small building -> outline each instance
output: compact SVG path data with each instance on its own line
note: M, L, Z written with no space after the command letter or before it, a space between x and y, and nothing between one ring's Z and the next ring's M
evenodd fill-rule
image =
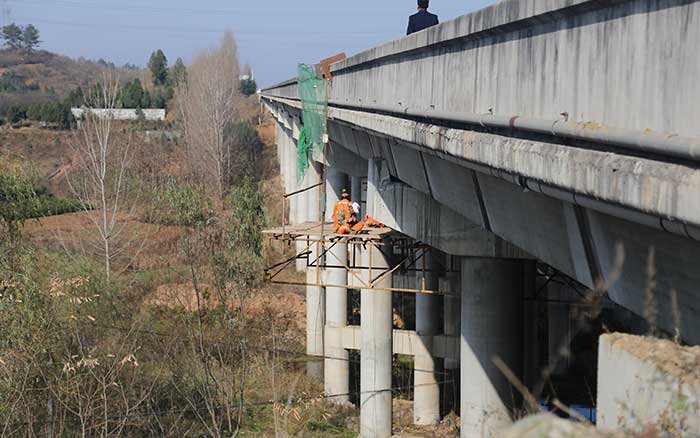
M139 120L140 112L145 120L154 121L164 121L166 116L166 109L124 109L76 108L71 108L71 113L79 123L84 117L87 111L91 112L101 119L112 118L113 120L126 121L134 121Z

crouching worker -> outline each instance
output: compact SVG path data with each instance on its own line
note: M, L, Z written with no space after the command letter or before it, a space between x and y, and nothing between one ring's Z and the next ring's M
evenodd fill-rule
M349 234L352 232L360 232L364 227L364 223L358 221L356 212L347 190L343 189L340 200L335 205L333 211L333 219L335 232L342 235Z

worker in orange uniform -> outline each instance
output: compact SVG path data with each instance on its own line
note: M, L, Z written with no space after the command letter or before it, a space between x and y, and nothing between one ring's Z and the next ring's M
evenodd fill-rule
M334 230L338 234L343 235L361 231L364 227L364 223L357 220L357 216L354 210L350 195L346 189L342 189L341 198L334 206L333 213Z

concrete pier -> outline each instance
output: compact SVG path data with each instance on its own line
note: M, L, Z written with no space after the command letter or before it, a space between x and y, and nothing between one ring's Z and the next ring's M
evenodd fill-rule
M392 360L393 356L392 333L392 292L361 289L361 325L360 386L361 391L360 402L360 433L363 438L387 438L392 436ZM362 251L363 266L371 264L378 269L389 266L378 246L368 245L366 250ZM391 287L391 276L386 276L375 287ZM371 276L378 277L378 271L374 268L371 273L366 269L364 276L366 282Z
M554 282L550 282L547 287L547 297L549 301L547 305L548 339L548 360L550 369L554 375L561 375L566 371L570 364L570 350L572 335L570 307L567 301L576 301L576 296L567 290L566 286Z
M350 190L353 202L357 202L360 206L360 218L364 218L366 211L366 204L362 202L363 197L362 178L363 177L353 176L350 178L351 186Z
M436 361L432 354L433 348L433 337L442 331L442 325L440 317L442 303L442 297L438 295L426 294L416 294L416 331L420 341L416 347L416 351L414 359L414 423L418 425L434 425L440 422L440 394L439 383L436 373ZM419 263L426 271L424 277L421 271L416 273L416 289L438 290L439 284L439 271L440 267L437 254L430 252Z
M515 260L464 257L462 261L461 359L461 380L463 387L461 394L461 437L490 437L511 424L511 410L513 403L514 391L506 378L494 363L493 358L499 357L516 376L521 376L522 364L522 300L523 262Z
M348 175L332 167L328 167L326 173L326 190L325 215L325 220L328 222L332 222L332 218L333 208L335 204L340 198L343 189L351 190L348 186L349 180Z
M444 316L443 331L446 336L459 336L461 324L461 281L459 272L451 272L440 278L439 286L439 290L448 292L451 294L444 296ZM444 363L445 370L459 369L459 361L446 359Z
M387 438L392 436L392 373L393 343L392 292L361 289L361 327L360 380L361 393L360 400L360 435L364 438ZM381 269L390 267L385 255L381 250L381 246L368 245L361 253L362 266L374 267L363 271L364 282L368 283L380 273ZM368 163L368 205L372 205L369 198L380 197L379 189L382 160L370 159ZM390 288L393 283L389 274L376 284L376 288Z
M341 329L347 326L347 288L337 287L326 287L326 315L325 358L324 387L326 395L332 403L345 404L349 403L349 352L343 348ZM348 249L346 243L337 243L335 244L328 244L329 248L326 258L328 266L339 266L347 263ZM348 273L345 268L335 268L327 267L325 271L326 284L343 285L347 284Z
M310 360L307 364L308 375L320 381L323 381L323 360L320 358L324 356L324 339L325 309L324 288L318 286L306 285L307 332L306 351L307 355L319 357L319 360ZM308 259L315 265L306 269L306 278L307 284L319 283L320 270L317 274L316 261L317 247L314 243L310 249L311 253Z

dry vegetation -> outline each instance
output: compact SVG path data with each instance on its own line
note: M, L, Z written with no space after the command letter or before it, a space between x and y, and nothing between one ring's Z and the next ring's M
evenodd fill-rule
M34 84L38 85L42 91L53 89L58 97L63 97L78 87L86 88L94 83L96 79L108 70L105 66L83 58L73 59L46 51L36 51L29 53L5 49L0 51L0 75L6 72L14 72L26 78L27 85ZM119 76L124 80L136 77L144 77L145 73L138 70L118 69Z
M31 202L33 184L45 184L55 196L83 196L86 211L23 221L4 217L0 222L0 428L0 436L290 436L354 436L345 420L356 412L325 404L319 384L306 378L303 292L297 288L270 287L261 283L261 267L264 262L260 230L266 223L276 224L280 217L280 187L272 127L249 128L258 122L257 100L235 95L235 112L209 132L225 137L222 145L242 157L237 164L228 159L225 180L211 186L208 169L189 159L199 143L190 136L182 136L182 120L176 121L175 140L146 135L137 125L110 125L110 142L129 141L130 156L104 154L105 167L114 166L124 185L102 184L102 174L90 174L90 164L104 147L105 130L93 130L101 139L78 132L52 132L30 129L0 131L1 160L33 163L31 175L1 173L13 187L6 193ZM99 190L77 191L75 182L81 173L98 186L116 187L125 208L107 199L123 232L117 236L95 225L92 214L101 215ZM114 243L143 242L138 251L127 250L110 256L110 265L104 265L104 231ZM59 60L42 60L48 65Z

